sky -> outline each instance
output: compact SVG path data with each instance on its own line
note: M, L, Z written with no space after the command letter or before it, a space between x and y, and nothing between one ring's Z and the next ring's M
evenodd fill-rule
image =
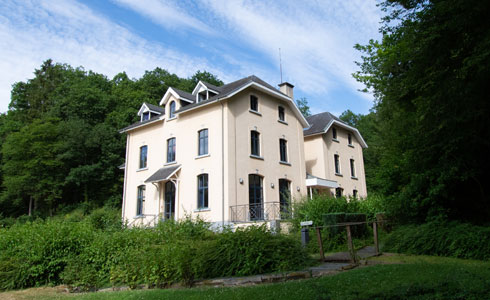
M124 71L132 78L140 78L147 69L163 68L182 77L190 77L198 70L211 72L227 83L254 74L274 86L281 82L280 57L282 64L282 79L294 85L294 99L306 97L313 113L328 111L337 115L348 109L356 113L368 113L373 104L373 95L357 91L364 87L351 76L359 69L354 61L361 61L361 54L352 47L357 43L366 45L370 39L380 39L379 27L382 14L375 0L274 1L270 0L255 1L213 0L190 1L186 0L50 0L22 0L18 1L0 0L0 112L7 112L12 84L32 78L34 70L48 59L104 74L109 78Z

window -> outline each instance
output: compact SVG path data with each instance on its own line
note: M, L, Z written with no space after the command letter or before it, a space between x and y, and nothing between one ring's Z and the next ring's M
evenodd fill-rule
M351 176L351 177L355 178L356 177L355 170L355 164L354 159L350 159Z
M263 220L263 196L262 181L262 177L258 175L254 174L249 174L249 208L250 220Z
M250 98L250 110L258 112L258 99L255 95L251 95Z
M175 138L171 138L167 140L167 163L174 162L176 157L176 140Z
M164 218L167 219L174 219L175 211L175 186L171 181L167 181L165 185L165 190L164 207L165 211L164 212Z
M285 112L284 107L280 106L278 108L278 116L280 121L285 121Z
M279 140L280 144L280 161L282 162L286 162L288 161L287 156L287 141L285 139L281 139Z
M332 137L335 141L337 138L337 132L336 128L332 127Z
M357 198L358 196L358 192L355 188L353 191L353 198Z
M343 189L341 188L336 188L335 193L336 193L336 197L338 198L342 197L343 191Z
M169 118L171 119L175 117L175 112L176 106L175 101L172 101L170 104L169 114Z
M198 176L198 202L197 207L200 209L204 208L208 208L208 174L202 174Z
M150 118L150 112L144 112L142 116L142 121L149 120Z
M251 154L256 156L260 156L260 133L256 131L251 131Z
M352 136L349 132L348 137L348 145L352 145Z
M147 145L140 147L140 157L139 168L142 169L147 167Z
M290 182L286 179L279 179L279 193L280 205L281 219L285 218L290 217L290 208L289 208L291 196L290 191Z
M198 155L204 155L208 154L208 129L203 129L198 132L198 140L199 138L198 145Z
M136 215L138 216L143 215L143 210L145 198L145 191L146 187L143 185L139 186L138 185L137 196L137 210Z
M335 154L334 156L334 160L335 172L336 174L340 174L340 166L339 155Z

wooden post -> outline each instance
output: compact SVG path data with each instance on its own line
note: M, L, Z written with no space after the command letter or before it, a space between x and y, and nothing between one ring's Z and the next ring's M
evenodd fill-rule
M357 263L355 254L352 239L350 225L347 225L346 227L347 235L347 239L349 252L351 259L351 263Z
M379 255L379 251L378 236L377 223L375 220L373 223L374 245L375 245L375 255L377 256Z
M323 244L321 236L321 228L317 227L316 228L317 237L319 248L320 253L320 257L323 263L323 261L325 261L324 253L323 248Z

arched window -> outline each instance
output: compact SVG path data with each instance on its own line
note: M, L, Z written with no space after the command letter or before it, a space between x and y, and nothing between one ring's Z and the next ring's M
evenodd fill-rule
M260 156L260 133L256 131L251 131L251 154L256 156Z
M264 208L263 203L263 199L262 176L254 174L249 174L249 208L250 220L263 220L263 210Z
M198 201L197 205L198 209L208 208L208 174L201 174L197 176L198 180Z
M176 107L175 101L173 101L170 103L169 114L169 118L171 119L175 117L175 113Z

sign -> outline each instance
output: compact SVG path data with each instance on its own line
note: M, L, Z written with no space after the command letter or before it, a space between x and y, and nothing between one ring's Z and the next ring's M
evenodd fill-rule
M304 221L299 224L302 226L309 226L313 225L313 221Z

